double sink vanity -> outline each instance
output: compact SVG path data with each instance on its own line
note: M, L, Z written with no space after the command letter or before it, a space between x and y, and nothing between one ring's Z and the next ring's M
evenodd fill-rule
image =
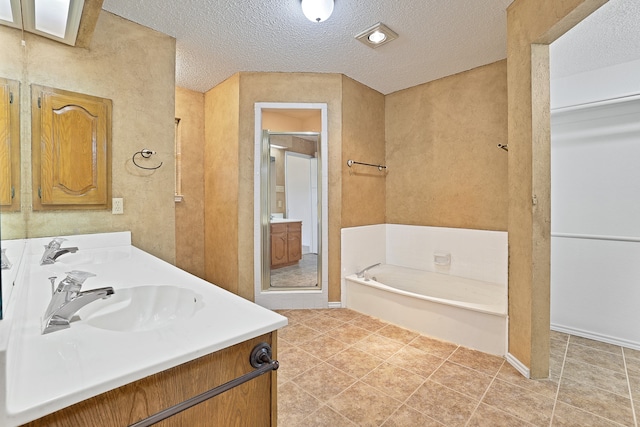
M275 360L276 330L288 324L286 318L196 277L131 245L130 232L67 236L59 245L52 262L42 264L44 247L51 244L52 238L2 241L11 268L2 270L3 319L0 327L0 426L62 426L95 425L106 426L152 425L147 420L156 414L256 371L252 353L263 344ZM276 389L275 372L271 370L185 410L173 413L162 425L209 425L276 426Z

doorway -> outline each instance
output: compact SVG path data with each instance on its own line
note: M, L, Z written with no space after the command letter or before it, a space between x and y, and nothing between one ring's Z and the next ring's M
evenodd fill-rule
M255 139L254 219L254 258L255 302L270 309L305 308L326 308L328 304L328 211L327 206L328 166L325 160L327 151L327 104L255 103ZM297 120L288 120L284 115Z

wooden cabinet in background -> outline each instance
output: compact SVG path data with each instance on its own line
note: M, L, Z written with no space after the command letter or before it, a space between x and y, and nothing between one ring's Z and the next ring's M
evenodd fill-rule
M295 222L271 223L271 268L278 268L295 264L302 258L301 227L301 221Z
M32 159L33 181L33 210L60 209L110 209L111 131L111 116L112 104L111 100L32 84Z
M20 210L20 132L19 115L20 111L19 102L20 96L19 92L20 82L13 80L0 78L0 209L4 212Z

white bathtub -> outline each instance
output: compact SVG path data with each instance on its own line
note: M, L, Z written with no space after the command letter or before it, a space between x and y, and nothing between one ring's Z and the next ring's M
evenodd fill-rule
M502 356L506 354L507 318L507 290L505 285L427 271L392 265L381 265L368 271L365 278L358 278L353 274L345 277L346 307L416 331L421 333L485 352Z

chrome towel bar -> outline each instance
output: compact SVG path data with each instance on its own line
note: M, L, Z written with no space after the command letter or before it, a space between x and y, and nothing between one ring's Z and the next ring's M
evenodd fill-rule
M271 359L272 351L270 345L264 342L257 345L252 351L250 357L250 364L257 369L203 393L159 412L133 424L129 427L147 427L159 422L205 401L273 370L279 369L279 361Z

